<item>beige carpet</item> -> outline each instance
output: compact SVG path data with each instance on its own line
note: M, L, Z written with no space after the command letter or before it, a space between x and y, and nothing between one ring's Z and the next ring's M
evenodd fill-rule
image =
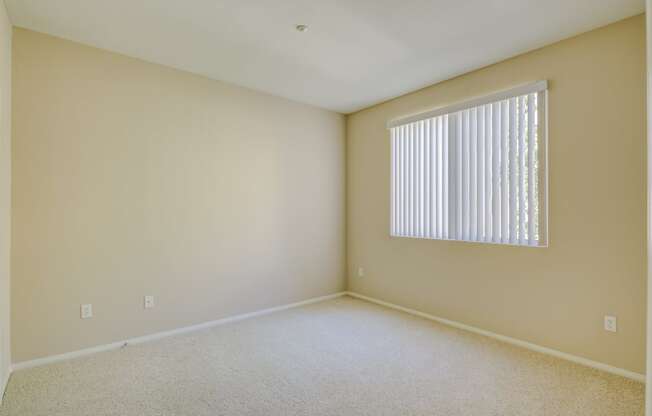
M346 297L198 332L14 373L11 379L0 415L60 416L241 415L370 415L466 415L610 415L643 415L644 386L639 383L505 344L361 301Z

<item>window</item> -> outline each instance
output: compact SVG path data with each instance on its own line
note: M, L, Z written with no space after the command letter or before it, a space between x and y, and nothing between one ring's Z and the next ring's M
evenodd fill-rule
M547 81L534 83L466 102L393 121L388 124L391 134L391 236L466 241L532 246L547 246L547 147L546 118Z

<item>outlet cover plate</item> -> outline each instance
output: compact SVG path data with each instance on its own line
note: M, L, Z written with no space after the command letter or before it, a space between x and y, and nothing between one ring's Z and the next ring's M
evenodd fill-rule
M92 304L82 304L80 307L80 315L81 319L88 319L92 318L93 314L92 308Z
M604 328L606 331L613 332L617 332L617 317L613 316L607 315L604 318Z

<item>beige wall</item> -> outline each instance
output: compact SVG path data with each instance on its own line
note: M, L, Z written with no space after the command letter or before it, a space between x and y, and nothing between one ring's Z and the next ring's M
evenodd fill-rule
M345 285L344 196L345 167L344 150L345 119L341 115L17 28L14 37L13 219L12 336L14 363L342 291ZM95 318L80 320L79 305L93 303ZM156 308L143 310L143 295L155 295Z
M9 374L10 364L10 252L11 200L11 99L12 35L12 27L6 12L4 2L0 0L0 401Z
M348 116L347 131L348 263L349 289L366 295L640 373L645 373L645 311L646 307L645 252L645 24L641 15L430 87ZM549 79L550 213L550 247L539 249L469 243L389 238L389 134L384 125L390 119L540 79ZM601 329L604 314L617 314L619 329L615 335ZM365 277L355 277L358 266L365 267Z

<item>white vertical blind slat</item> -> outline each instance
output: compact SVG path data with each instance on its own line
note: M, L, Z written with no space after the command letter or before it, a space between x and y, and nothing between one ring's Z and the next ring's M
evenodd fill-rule
M429 176L428 177L427 154L428 121L423 119L422 124L421 147L420 159L421 167L421 177L420 181L421 187L421 200L420 209L421 231L420 236L423 238L429 238L427 229L428 223L428 218L427 214L429 206L429 200L427 196L427 188Z
M485 165L486 161L485 154L485 119L484 117L485 111L484 106L477 109L477 122L476 126L477 132L477 191L476 195L477 201L476 213L477 223L477 241L485 241L485 232L484 215L486 209L485 192Z
M545 173L547 170L547 141L545 138L547 135L547 127L544 118L547 111L547 91L541 91L536 94L536 115L537 125L535 129L536 133L535 147L536 145L535 158L538 167L535 171L536 180L534 185L535 191L535 217L533 222L535 230L535 241L542 242L547 245L548 241L548 233L547 214L548 205L547 200L547 181Z
M441 185L440 190L440 201L441 213L440 222L442 229L442 238L451 238L449 232L449 224L448 220L449 216L449 211L448 198L450 198L449 181L449 163L450 159L449 154L449 143L448 139L449 131L449 118L446 114L441 121L440 142L442 151L439 156L442 157L441 164L442 168L441 169L440 181ZM446 194L447 199L442 198Z
M464 143L464 116L461 112L456 119L457 125L456 129L457 133L456 141L457 145L457 175L456 173L458 190L457 207L457 239L465 239L464 229L465 223L465 217L466 213L464 209L465 207L466 192L465 169L464 161L466 156L465 151L466 149Z
M534 191L535 175L534 171L535 165L535 148L534 144L535 140L535 94L528 94L528 112L527 116L528 122L528 158L530 163L528 168L528 216L529 220L528 233L529 244L534 244L535 230L534 222L535 220L535 189Z
M439 166L438 157L437 124L437 119L430 120L431 130L431 146L430 157L432 158L431 171L431 205L432 209L431 224L431 238L439 238L438 233L437 218L439 214L438 205L438 170Z
M501 212L502 198L500 182L501 180L500 165L502 153L501 126L501 103L495 103L493 106L493 137L494 141L493 150L493 188L494 212L493 210L494 237L493 241L497 243L501 241L502 233L502 216Z
M415 214L416 218L416 234L418 237L422 237L422 220L421 215L423 198L422 197L423 168L422 159L422 150L423 128L423 121L419 121L417 125L416 146L416 172L415 176L416 198Z
M391 201L391 213L390 234L395 236L396 232L395 226L396 214L396 157L397 155L395 147L396 141L396 131L392 129L391 134L391 140L390 144L391 148L391 189L390 193Z
M519 154L520 158L519 165L518 191L519 201L519 244L525 244L527 240L527 178L528 168L527 164L526 131L525 123L526 117L526 96L521 96L518 100L518 124Z
M454 239L459 239L458 230L458 195L460 191L460 187L458 181L458 144L457 135L458 123L456 114L451 114L448 118L448 148L449 152L448 163L448 168L449 179L448 183L449 195L449 202L448 206L449 210L449 238Z
M429 219L429 238L437 238L437 229L436 225L437 211L437 201L436 197L437 193L437 183L436 170L438 165L437 161L436 134L436 119L431 119L428 121L429 125L429 143L428 156L431 161L428 175L429 177L429 201L430 206Z
M502 144L501 167L501 195L502 199L501 204L501 224L502 228L501 233L503 243L509 243L509 177L508 173L509 167L509 101L506 100L501 102L501 138Z
M410 165L411 169L410 180L411 203L410 210L410 235L415 236L417 235L416 224L417 194L416 181L417 159L416 145L418 129L418 125L412 125L410 141L411 145L410 156Z
M486 171L485 176L485 199L486 203L485 214L485 224L486 230L485 241L489 242L494 240L493 237L493 210L492 187L492 174L493 170L492 159L493 138L492 131L492 105L485 105L485 141L486 145L485 150L486 162L485 167Z
M397 163L396 167L398 172L396 180L397 186L396 208L397 210L397 224L396 235L402 235L402 223L403 217L402 212L403 192L402 182L403 178L402 169L402 159L403 155L402 148L402 127L393 129L395 132L397 140L396 145L397 152L396 159Z
M420 151L419 155L420 171L419 175L420 193L419 215L420 221L420 230L419 236L422 238L427 238L426 224L427 224L426 212L428 202L426 198L427 172L426 166L427 130L427 121L423 120L421 123L420 142Z
M433 238L432 229L432 218L433 214L432 197L432 165L433 161L432 154L432 141L431 137L432 133L431 126L431 119L427 119L425 123L424 150L424 156L425 168L424 173L425 177L424 194L425 203L424 214L424 229L425 227L424 236L427 238Z
M402 204L402 228L401 235L409 235L408 230L408 210L407 212L409 195L407 191L408 189L407 175L408 171L407 168L408 164L407 155L407 139L406 137L408 126L402 126L401 129L402 155L401 159L402 167L401 171L402 175L402 196L403 200L401 206Z
M469 116L468 110L461 113L461 125L460 130L461 134L460 138L462 146L462 151L460 160L461 172L461 187L462 191L461 208L461 238L465 240L469 240L469 231L468 227L469 223L469 152Z
M509 101L509 191L509 207L510 227L509 229L510 243L515 244L518 231L519 222L518 215L518 200L517 196L518 190L518 183L517 179L518 171L518 166L517 162L518 158L517 118L517 99L512 97Z
M478 152L477 145L477 109L471 109L469 112L469 159L468 163L469 167L469 233L468 238L473 241L477 241L477 169L478 161L477 156Z
M414 164L413 159L413 148L414 124L408 125L406 140L407 142L407 160L406 164L407 172L407 206L406 210L407 220L407 224L406 235L413 236L413 229L412 225L413 217L413 205L412 203L414 195L413 190L413 168Z
M404 195L403 206L403 227L402 236L409 236L409 201L410 197L409 188L409 139L408 141L410 125L405 125L402 130L403 153L402 157L403 165L402 169L403 179L403 197Z
M419 237L419 219L418 215L419 209L419 149L418 151L419 143L419 135L420 129L419 122L417 122L414 127L413 146L413 180L412 184L413 188L413 205L412 209L413 221L413 234L415 237Z

